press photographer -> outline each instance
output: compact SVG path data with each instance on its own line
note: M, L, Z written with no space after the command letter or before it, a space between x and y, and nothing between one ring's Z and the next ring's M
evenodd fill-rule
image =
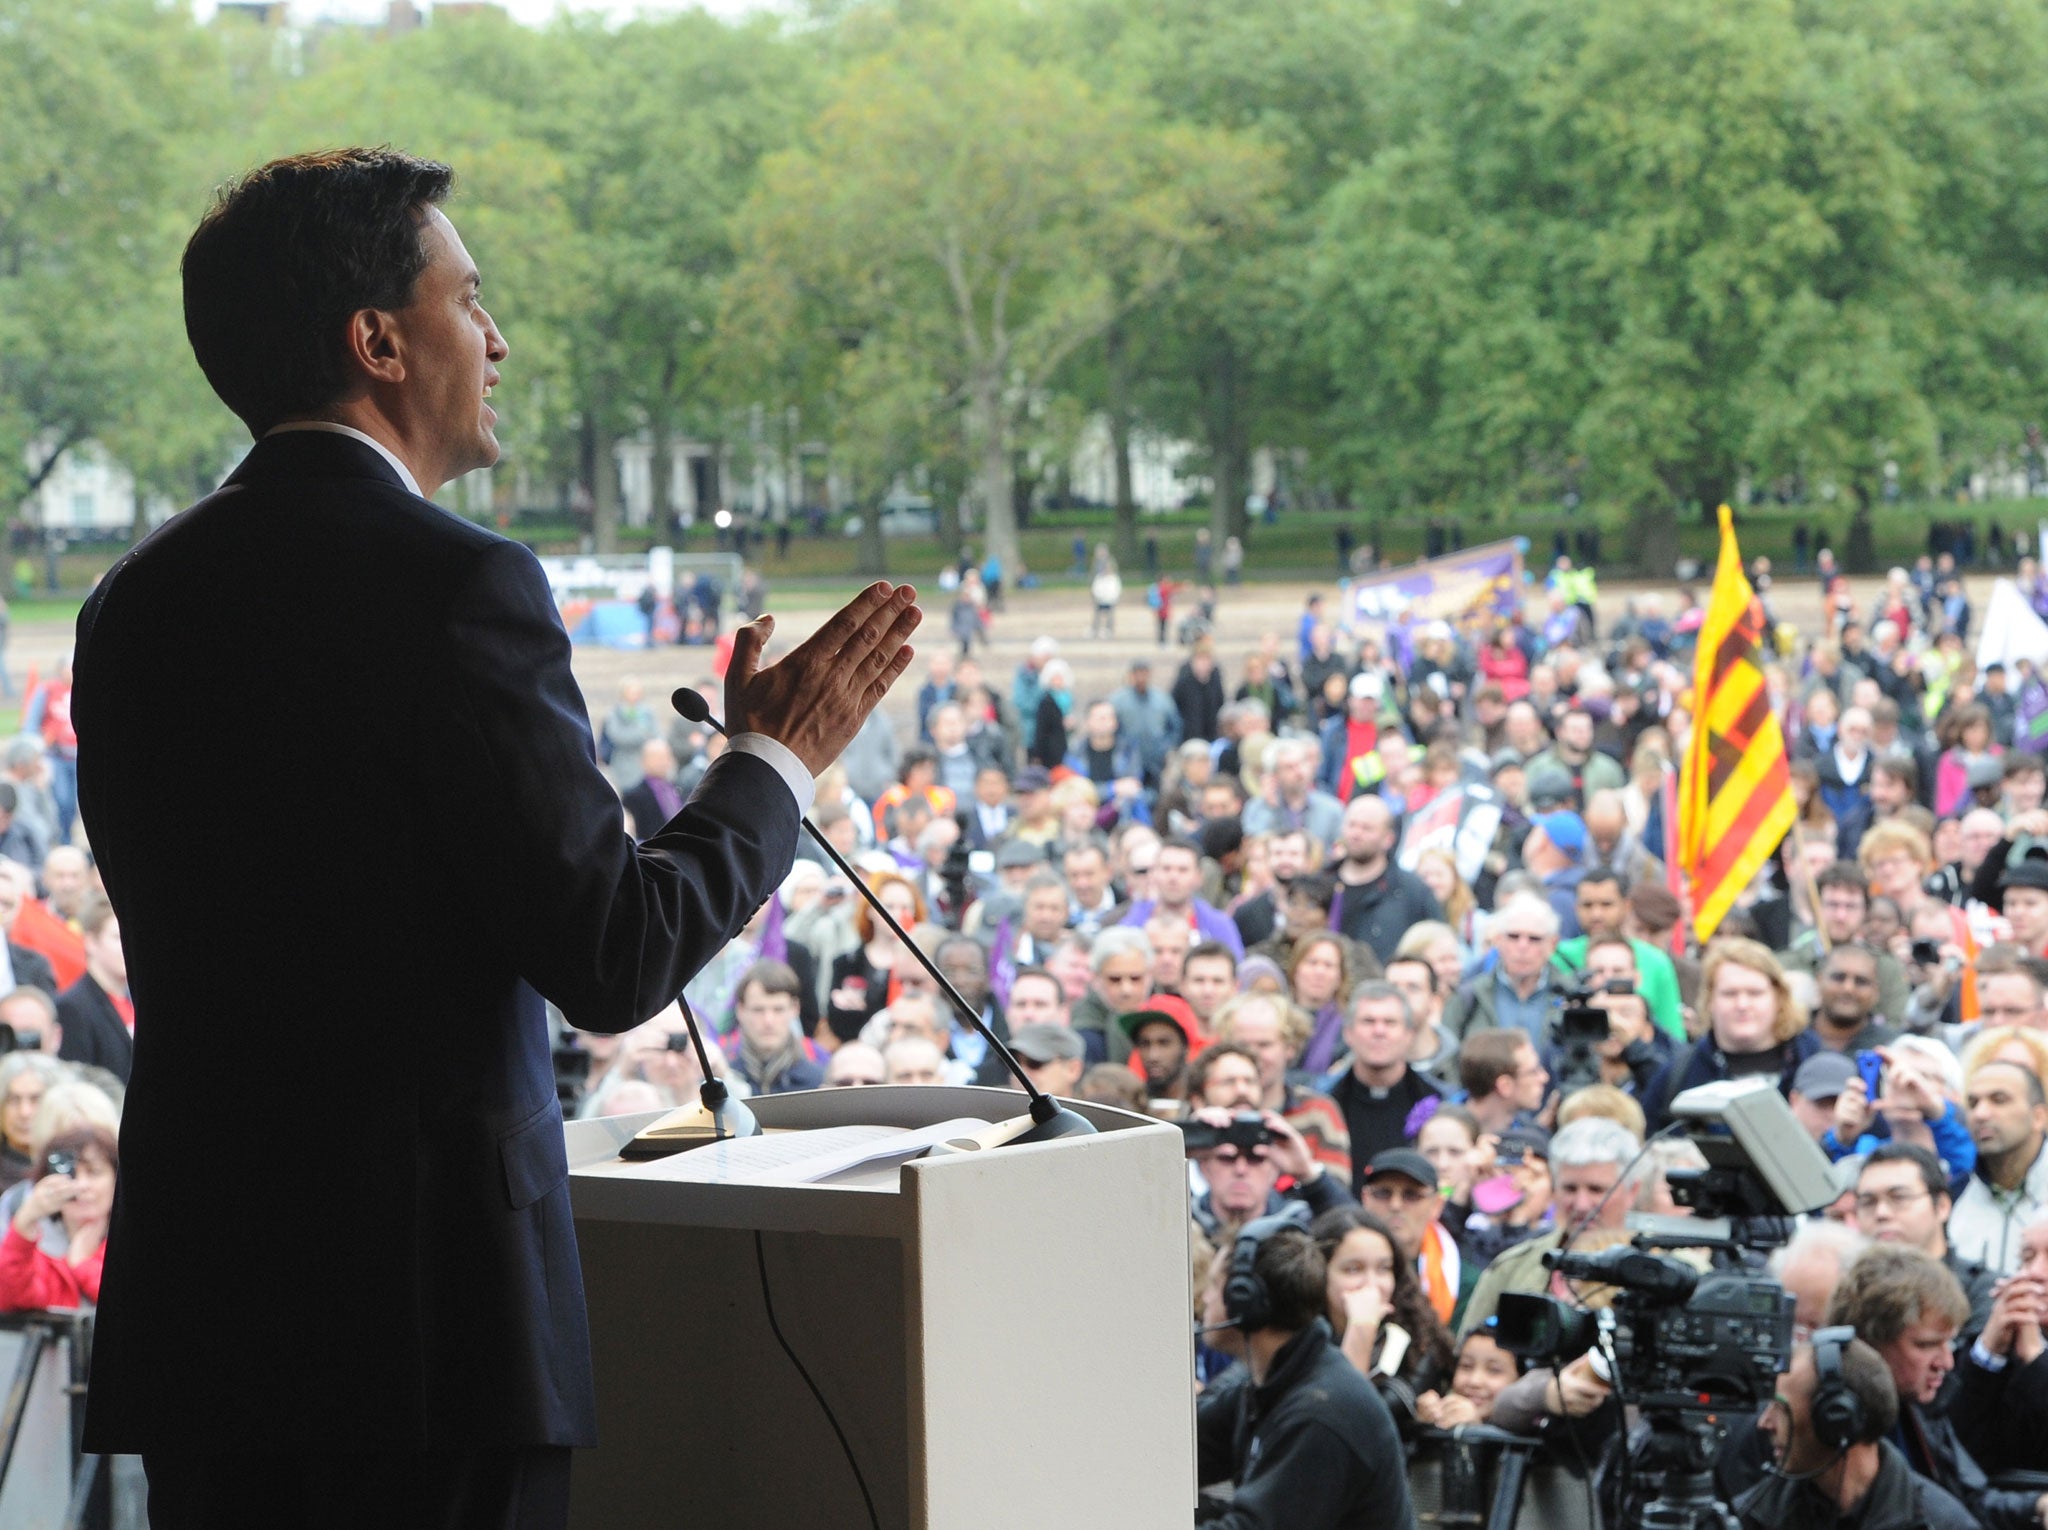
M1349 1202L1342 1185L1312 1153L1298 1131L1276 1112L1237 1112L1204 1106L1181 1123L1186 1150L1207 1188L1195 1197L1191 1210L1194 1220L1213 1245L1225 1242L1250 1220L1283 1212L1290 1203L1299 1203L1301 1224ZM1283 1174L1294 1182L1284 1194L1276 1187Z

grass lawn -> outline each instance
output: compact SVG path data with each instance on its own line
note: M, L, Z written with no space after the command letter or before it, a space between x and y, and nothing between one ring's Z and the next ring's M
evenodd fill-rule
M1272 525L1254 524L1247 542L1246 574L1252 578L1330 579L1336 576L1335 533L1346 523L1359 543L1379 537L1387 560L1403 564L1422 556L1428 520L1424 515L1287 511ZM833 600L861 579L858 542L833 528L823 538L796 537L786 558L777 557L772 539L749 548L778 604L796 610ZM1879 564L1907 563L1924 550L1930 520L1967 519L1982 537L1987 521L1996 521L2006 538L2048 516L2048 502L2001 501L1972 507L1930 502L1880 506L1873 517ZM1467 547L1518 535L1529 539L1531 564L1548 565L1553 531L1576 532L1591 516L1602 529L1602 567L1620 576L1629 539L1619 517L1590 511L1571 514L1552 506L1457 517ZM1077 534L1091 547L1113 536L1111 512L1082 510L1043 515L1019 534L1025 565L1050 587L1084 582L1072 575L1072 543ZM1839 552L1847 540L1847 508L1770 507L1746 510L1737 518L1744 554L1768 554L1784 573L1791 571L1793 527L1801 521L1826 535ZM18 621L74 621L83 594L124 549L110 545L66 553L61 560L62 595L41 590L12 604ZM1184 579L1191 568L1195 532L1207 523L1205 511L1198 509L1142 519L1140 536L1157 538L1161 567ZM952 559L937 537L896 537L886 542L887 577L927 582ZM545 554L575 551L573 531L565 522L529 521L515 525L515 533ZM1710 564L1716 546L1712 520L1689 514L1680 528L1681 553ZM688 536L678 552L722 551L708 532ZM625 540L624 551L644 551L649 538L644 532ZM1124 570L1127 584L1144 576L1141 567ZM1669 570L1648 570L1646 577L1669 576Z

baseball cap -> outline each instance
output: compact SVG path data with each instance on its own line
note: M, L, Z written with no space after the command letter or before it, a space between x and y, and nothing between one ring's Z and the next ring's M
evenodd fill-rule
M1817 1102L1836 1098L1851 1079L1857 1076L1857 1067L1853 1059L1846 1054L1824 1051L1807 1058L1794 1074L1793 1089L1804 1098Z
M1370 672L1361 672L1352 676L1349 685L1349 695L1355 699L1377 699L1383 694L1383 683L1378 675Z
M1576 856L1582 852L1586 842L1586 828L1583 820L1577 813L1567 810L1557 810L1536 815L1533 819L1534 826L1541 828L1552 844L1568 855Z
M997 849L995 863L998 869L1009 869L1044 864L1046 860L1043 846L1020 840L1008 840Z
M1977 755L1969 757L1966 769L1968 787L1973 790L2002 786L2004 778L2004 766L2001 757L1990 755Z
M1512 748L1503 748L1492 755L1489 764L1490 773L1495 774L1510 768L1522 768L1526 765L1525 757L1518 751Z
M1528 773L1526 784L1527 796L1533 806L1556 806L1570 802L1575 794L1571 777L1564 771L1548 766Z
M1999 886L2001 891L2017 887L2048 890L2048 857L2031 850L2019 858L2009 861L2000 878Z
M1532 1126L1510 1127L1499 1136L1498 1155L1505 1161L1511 1161L1519 1157L1531 1155L1548 1160L1550 1155L1550 1135L1541 1128Z
M1041 1066L1062 1060L1078 1060L1085 1056L1085 1045L1081 1037L1070 1028L1046 1023L1037 1023L1020 1027L1011 1038L1010 1047L1024 1061Z
M1051 785L1050 774L1041 766L1028 766L1019 772L1013 781L1013 789L1019 793L1026 793L1047 790Z
M1365 1178L1367 1182L1384 1175L1397 1175L1408 1178L1430 1190L1438 1189L1439 1182L1437 1172L1427 1158L1415 1150L1404 1148L1395 1148L1382 1151L1371 1159Z

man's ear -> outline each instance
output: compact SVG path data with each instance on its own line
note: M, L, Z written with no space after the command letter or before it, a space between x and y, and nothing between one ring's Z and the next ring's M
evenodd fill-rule
M387 310L366 308L355 311L346 323L345 346L352 369L363 382L395 384L403 381L405 376L404 351L397 315Z

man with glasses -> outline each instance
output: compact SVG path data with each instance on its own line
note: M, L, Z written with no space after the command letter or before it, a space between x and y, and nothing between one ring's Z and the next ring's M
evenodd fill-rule
M1212 1245L1224 1247L1244 1224L1258 1217L1282 1214L1291 1202L1300 1202L1311 1219L1348 1202L1343 1182L1316 1160L1303 1138L1284 1118L1271 1111L1262 1113L1272 1141L1246 1150L1228 1143L1191 1155L1206 1187L1194 1199L1190 1213ZM1191 1118L1222 1129L1231 1126L1231 1111L1207 1106L1193 1112ZM1276 1187L1283 1174L1294 1181L1285 1193Z
M1491 926L1496 962L1461 985L1446 1006L1444 1024L1461 1042L1476 1032L1495 1027L1518 1030L1539 1045L1548 1037L1551 1021L1562 1001L1566 986L1550 962L1557 949L1560 926L1557 914L1542 897L1519 893L1498 913Z
M1477 1284L1481 1274L1439 1222L1444 1204L1435 1167L1419 1152L1405 1147L1385 1150L1373 1156L1364 1177L1363 1204L1389 1226L1402 1256L1413 1261L1425 1292L1439 1320L1448 1326L1455 1323Z
M1970 1303L1970 1314L1956 1338L1958 1354L1965 1354L1986 1326L1996 1292L1997 1276L1978 1261L1959 1256L1950 1245L1945 1230L1952 1205L1942 1164L1926 1149L1912 1144L1888 1143L1874 1150L1864 1161L1856 1181L1857 1228L1874 1241L1916 1248L1941 1262L1955 1275Z
M1829 952L1837 946L1858 942L1869 911L1868 885L1863 870L1852 861L1837 861L1817 873L1815 884L1819 901L1819 925L1799 931L1781 957L1786 970L1797 969L1819 974ZM1872 948L1878 971L1877 1012L1896 1022L1906 1015L1911 991L1903 965L1888 951Z
M1842 944L1830 951L1819 973L1820 1004L1813 1017L1813 1032L1826 1049L1848 1054L1889 1045L1898 1035L1877 1012L1879 981L1875 952L1859 944Z

